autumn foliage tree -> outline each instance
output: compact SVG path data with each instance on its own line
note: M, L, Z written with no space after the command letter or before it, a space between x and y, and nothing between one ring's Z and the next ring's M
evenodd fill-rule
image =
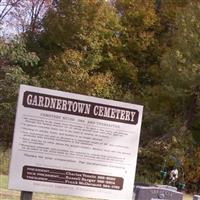
M184 172L187 177L185 181L190 186L197 183L200 177L194 175L199 173L198 161L199 155L200 108L199 93L200 89L199 76L200 66L199 53L199 42L200 34L199 30L200 12L200 6L198 0L146 0L112 0L108 1L104 0L19 0L0 0L0 6L5 2L0 19L10 19L14 26L19 25L21 39L11 40L2 38L0 52L0 89L3 94L0 99L0 124L3 141L7 141L7 146L11 141L14 118L17 89L20 83L32 84L59 90L84 94L145 105L138 161L137 177L145 176L145 181L149 179L153 182L159 182L159 173L163 160L171 155L177 157ZM191 165L195 173L189 174Z
M55 9L50 9L43 21L44 29L41 34L40 41L45 49L45 52L49 52L47 63L44 68L45 79L50 85L53 80L55 88L56 87L55 83L63 83L62 87L59 85L56 86L64 90L68 90L70 84L77 85L76 92L84 92L85 93L104 97L117 99L121 95L118 85L120 85L122 81L121 76L126 76L134 80L135 69L130 68L128 63L118 52L122 45L118 34L121 29L119 22L119 19L113 7L108 2L92 0L76 1L63 1L61 0ZM86 90L82 91L78 85L75 80L70 82L70 77L74 77L68 74L72 72L75 73L83 73L84 76L81 75L82 80ZM53 79L49 80L48 78L52 72L51 70L55 70L54 73L62 74L61 82L57 80L58 77L52 76ZM69 65L67 61L71 62L71 59L78 59L73 61L73 63L78 63L80 71L74 72L75 68L73 64ZM59 63L60 67L51 68L51 63L53 60ZM64 89L63 85L69 86ZM61 72L65 70L65 74ZM72 70L69 73L69 68Z

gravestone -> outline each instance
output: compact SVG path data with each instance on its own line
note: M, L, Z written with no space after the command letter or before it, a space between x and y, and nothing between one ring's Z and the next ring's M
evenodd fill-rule
M147 187L137 186L135 189L135 200L182 200L183 198L183 194L174 190L172 190L167 188L151 187Z
M194 195L193 200L200 200L200 196L198 195Z
M155 185L160 188L168 189L172 190L177 191L177 188L169 185Z

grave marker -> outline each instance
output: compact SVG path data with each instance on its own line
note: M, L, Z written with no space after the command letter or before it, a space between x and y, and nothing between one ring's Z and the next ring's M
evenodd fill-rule
M153 187L143 187L139 186L141 187L137 187L135 191L136 195L135 196L135 200L158 200L156 199L165 200L182 200L183 198L183 194L179 192L169 189L165 188Z
M157 185L157 187L162 188L164 188L172 190L177 191L177 188L173 186L169 185Z
M193 200L200 200L200 196L198 195L194 195Z

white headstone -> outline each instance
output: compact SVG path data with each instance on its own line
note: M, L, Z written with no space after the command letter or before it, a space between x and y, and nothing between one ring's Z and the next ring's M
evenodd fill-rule
M193 200L200 200L200 196L198 195L194 195Z

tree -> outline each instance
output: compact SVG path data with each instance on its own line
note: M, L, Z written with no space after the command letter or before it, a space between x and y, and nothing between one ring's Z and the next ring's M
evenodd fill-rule
M115 8L111 6L111 4L105 1L89 0L75 1L69 0L67 1L61 0L55 9L50 9L43 21L43 31L36 42L38 42L39 46L45 48L39 52L45 52L45 56L40 54L46 65L53 66L48 62L55 59L57 63L62 63L62 59L66 56L65 60L70 59L67 53L72 52L81 55L80 69L87 74L88 78L87 84L91 83L91 85L87 85L89 95L91 89L93 95L98 95L103 93L102 86L97 86L98 84L95 78L101 82L106 88L106 83L109 88L114 81L116 85L125 85L127 90L129 85L137 82L136 70L126 59L120 51L122 45L119 36L122 27L119 24L119 19L115 11ZM55 67L54 70L60 71L60 67ZM104 89L104 93L110 93L109 92ZM65 66L66 74L68 66ZM48 71L51 71L51 67L48 67ZM109 98L114 95L108 94ZM97 88L102 92L97 92ZM66 80L70 80L69 76ZM65 90L69 90L69 88L65 88ZM119 98L116 94L115 98ZM112 89L113 93L116 90ZM108 77L112 78L110 81Z
M0 22L1 24L4 19L11 11L12 10L17 7L20 2L20 0L0 0Z
M69 49L59 55L55 56L53 57L55 58L50 58L46 65L43 68L42 79L42 83L45 87L50 88L56 89L64 91L75 92L85 93L86 88L87 90L86 84L87 80L89 77L87 72L85 69L81 68L82 56L80 52L73 50Z
M194 180L194 176L188 173L191 171L188 167L192 166L196 174L198 171L198 167L194 159L190 159L191 151L196 158L199 154L199 145L196 133L200 131L199 120L199 107L200 103L199 99L200 89L200 84L199 80L200 74L200 61L199 57L200 49L199 43L200 33L199 29L200 25L199 21L200 19L200 6L199 2L192 2L186 6L176 19L176 30L174 33L174 37L172 41L172 45L163 56L161 64L163 82L160 88L161 93L167 102L165 105L157 104L166 110L162 113L168 114L169 118L174 119L171 126L177 128L172 129L172 134L178 138L180 144L178 147L180 155L184 157L183 167L184 166L185 177L187 177L186 182L189 186ZM181 144L186 144L186 140L188 140L187 145L181 146ZM172 147L172 151L176 150Z
M15 32L22 33L32 33L32 36L38 32L41 28L41 20L42 18L45 14L48 9L52 6L53 6L53 1L55 0L20 0L16 6L14 8L13 6L12 12L9 13L7 23L8 26L15 29Z
M144 169L148 168L146 175L155 173L155 171L159 172L158 165L161 170L161 158L166 156L170 151L170 155L176 155L181 162L183 173L185 174L187 187L193 186L198 184L199 176L194 177L198 172L198 165L191 156L192 155L197 158L199 155L199 132L200 128L199 121L199 65L199 38L200 34L199 29L199 2L195 1L190 2L188 1L172 1L161 1L160 10L156 12L161 22L159 40L162 56L159 64L160 72L160 84L156 84L146 87L143 91L144 94L142 100L145 106L145 110L143 123L142 140L142 147L138 159L139 168L138 173L141 176ZM192 166L194 173L189 174ZM172 5L179 8L175 11ZM162 155L155 154L162 151ZM156 167L151 164L156 162ZM177 140L174 145L173 139ZM152 161L147 165L148 160ZM151 152L155 152L153 155Z
M83 1L84 0L79 1L67 0L68 1L60 0L56 8L57 9L50 9L46 15L43 21L43 30L42 38L47 46L47 47L51 47L54 52L58 51L62 51L67 48L75 49L82 52L87 53L101 53L105 48L112 47L114 48L118 42L117 31L119 31L118 19L113 8L109 4L104 1L89 0Z
M200 51L198 44L200 34L198 26L200 26L198 20L200 19L199 10L199 3L191 3L187 8L187 14L186 12L179 17L177 22L178 26L174 40L174 44L172 48L164 55L162 62L163 74L165 74L165 83L167 86L166 88L169 92L174 94L182 103L179 107L182 107L180 111L185 120L187 127L189 127L193 119L198 104L199 98L199 91L200 87L199 83L200 61L198 56ZM172 78L176 75L176 79Z
M0 62L0 90L1 94L0 101L0 131L1 129L0 141L1 145L7 148L11 146L12 139L14 126L14 122L16 110L16 105L19 86L21 83L26 84L37 85L38 83L37 79L33 77L31 79L23 70L23 69L36 66L38 62L38 57L34 53L26 51L23 41L18 40L15 39L9 42L1 39L0 44L0 53L1 57Z
M158 66L160 55L160 51L159 42L156 34L159 32L159 18L156 13L155 7L154 0L147 1L137 0L133 1L119 0L115 0L115 7L116 7L120 17L120 21L123 28L120 36L123 46L123 51L126 58L131 63L137 68L138 72L138 77L139 83L141 83L143 88L144 86L150 84L156 84L160 81L159 78L159 66Z

